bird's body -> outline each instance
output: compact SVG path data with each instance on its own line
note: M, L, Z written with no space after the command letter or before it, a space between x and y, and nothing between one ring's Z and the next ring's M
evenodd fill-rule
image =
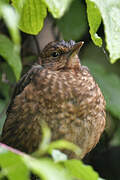
M43 56L41 53L41 63L42 67L39 65L33 67L23 79L25 83L29 78L30 80L16 95L9 109L7 119L5 123L2 136L1 141L13 147L25 152L30 153L36 150L41 140L41 122L45 121L52 130L52 140L61 139L65 139L70 141L78 145L82 149L81 158L82 158L94 147L99 140L100 136L104 129L105 125L105 102L102 94L98 86L89 72L88 69L80 64L79 59L77 55L78 46L75 50L75 44L72 40L68 45L69 47L65 43L65 48L73 49L67 60L63 60L63 65L61 64L62 60L59 60L59 65L56 65L57 62L54 59L55 66L46 62L46 53L49 57L49 51L51 47L52 47L54 52L53 44L48 45L48 50L44 49L43 51ZM45 56L46 64L43 63L44 55ZM46 51L45 55L44 51ZM80 48L80 42L79 45Z

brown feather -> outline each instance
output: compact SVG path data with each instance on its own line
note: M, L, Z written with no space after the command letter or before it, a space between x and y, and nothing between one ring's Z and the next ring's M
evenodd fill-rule
M8 113L7 119L5 123L2 136L1 141L13 147L25 152L30 153L35 151L39 145L41 138L41 122L45 121L52 130L52 140L60 139L63 138L76 144L82 149L81 158L93 148L99 140L100 137L105 127L105 103L104 98L98 86L91 75L88 69L80 64L79 59L77 55L78 52L74 50L70 56L68 54L76 43L68 42L64 48L64 43L56 42L51 42L43 51L41 55L42 62L43 68L39 65L32 68L28 73L26 77L26 82L29 77L29 73L34 72L28 84L24 86L21 92L15 96L15 97ZM54 50L56 46L58 50L64 49L64 53L57 58L52 58L50 53L48 53L53 48ZM58 66L59 62L61 64L63 61L63 66ZM48 58L50 63L48 65ZM70 60L72 57L72 61Z

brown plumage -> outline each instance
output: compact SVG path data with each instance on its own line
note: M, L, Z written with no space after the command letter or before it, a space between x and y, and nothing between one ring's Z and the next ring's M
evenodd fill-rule
M45 121L52 130L52 139L54 140L63 138L72 142L78 145L82 149L81 158L82 158L94 147L99 140L100 136L103 131L105 127L105 103L104 98L98 86L91 75L88 69L80 64L78 54L79 50L83 43L83 42L76 43L72 40L68 42L62 41L49 43L43 50L40 55L40 65L33 66L29 72L25 75L23 77L18 84L15 91L14 98L8 110L7 119L5 123L2 136L1 141L13 147L25 152L30 153L36 150L41 140L41 121Z

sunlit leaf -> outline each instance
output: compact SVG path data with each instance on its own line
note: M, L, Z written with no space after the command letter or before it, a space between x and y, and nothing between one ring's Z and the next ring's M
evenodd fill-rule
M0 172L0 177L6 176L11 180L20 179L27 180L29 172L31 172L38 176L43 180L72 180L76 179L87 180L91 179L94 180L98 180L98 174L93 170L91 166L84 165L81 161L73 159L74 160L68 160L64 159L63 162L58 163L53 161L52 159L43 157L39 157L38 159L32 157L18 151L5 145L0 143L0 166L2 169ZM59 159L58 157L57 160Z
M9 3L10 0L0 0L2 3Z
M94 3L94 5L91 5L96 7L96 10L92 11L92 8L89 8L89 15L88 13L90 27L92 32L92 28L94 27L96 32L98 28L100 23L100 17L99 12L100 12L104 25L106 41L106 45L108 50L110 54L110 59L112 64L113 63L117 60L120 59L120 49L119 51L120 44L120 40L119 42L120 36L120 22L119 24L120 16L120 1L118 0L105 0L107 1L101 0L86 0L88 6L90 5L88 4ZM96 26L96 23L94 21L94 19L98 19L98 22ZM90 17L89 16L91 12L92 12L91 16ZM94 38L92 34L91 33L93 39Z
M7 25L11 35L13 42L18 45L18 49L19 48L20 40L20 36L18 28L18 22L19 18L18 15L10 5L2 5L0 9L2 16L6 24ZM19 49L18 50L19 52Z
M51 138L51 133L49 128L44 124L42 124L43 139L42 140L41 144L39 146L38 150L37 150L33 153L31 154L35 157L39 157L44 154L47 153L51 155L53 155L53 150L56 149L64 149L69 150L75 153L79 156L81 153L81 152L80 148L76 145L68 141L64 140L58 140L50 142Z
M23 161L22 160L20 156L9 151L8 151L2 147L0 147L0 166L2 169L0 173L1 173L9 178L9 180L28 180L29 174L28 168L27 167Z
M101 16L99 10L95 4L90 0L86 0L87 6L87 10L88 20L90 28L90 31L91 37L93 41L96 45L101 46L102 44L102 40L98 35L97 33L96 33L101 23Z
M76 145L68 141L64 140L59 140L51 142L49 146L48 145L48 150L47 151L51 154L53 149L65 149L70 150L74 152L79 156L81 152L80 148Z
M47 6L49 10L53 16L55 18L59 18L63 16L65 12L69 7L72 1L73 0L43 0L44 2Z
M45 18L47 14L47 10L46 6L42 0L33 0L35 1L31 0L12 0L12 3L13 5L19 13L20 15L19 28L24 32L31 34L37 34L39 33L43 26L44 18Z
M47 125L43 123L42 124L42 140L40 146L41 151L45 151L44 150L46 151L46 149L50 143L51 139L51 132Z
M93 170L91 166L84 165L81 161L73 159L74 160L68 160L64 162L64 164L66 168L70 174L71 175L75 178L77 178L81 180L98 180L98 174Z
M32 171L34 173L41 177L42 179L47 180L72 180L70 174L69 176L68 172L64 170L64 168L60 165L53 162L52 160L44 158L43 160L42 158L38 160L36 159L31 158L27 156L25 156L24 155L23 160L28 166Z

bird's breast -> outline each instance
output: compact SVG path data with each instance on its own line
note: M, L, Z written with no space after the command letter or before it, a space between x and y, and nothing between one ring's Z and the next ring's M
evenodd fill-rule
M69 70L71 71L62 71L64 72L57 71L53 71L45 70L41 72L37 75L33 81L33 85L34 85L38 95L42 96L47 100L51 100L52 102L57 101L68 101L66 100L73 102L75 105L76 101L75 99L77 96L78 101L82 101L85 97L90 97L94 96L94 93L96 96L96 89L95 91L96 85L96 84L89 72L85 69L77 72L75 71Z
M63 138L72 142L80 146L82 150L81 158L88 152L92 149L98 141L102 132L103 132L105 125L105 102L102 94L98 86L89 72L86 68L82 67L80 71L69 70L65 71L52 71L45 69L38 71L30 83L24 89L20 94L16 96L12 105L11 110L8 114L7 120L4 129L4 134L8 134L2 138L5 143L7 139L12 133L10 128L14 128L14 126L18 126L15 131L16 137L16 142L22 143L18 148L27 152L31 152L35 150L38 146L41 139L41 129L40 125L41 121L45 121L52 130L52 139L54 140ZM11 138L9 144L12 145L15 144ZM18 147L14 145L13 147Z

